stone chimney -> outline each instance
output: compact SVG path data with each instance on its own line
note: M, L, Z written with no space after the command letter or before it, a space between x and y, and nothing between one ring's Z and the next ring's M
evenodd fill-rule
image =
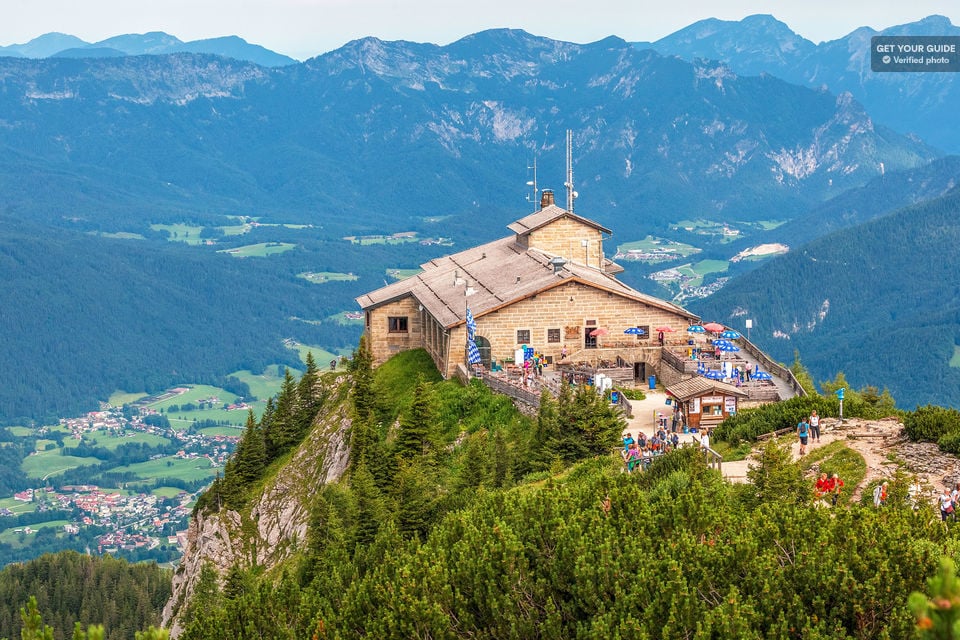
M542 192L541 202L540 205L542 209L554 204L554 195L552 190L548 189L544 189Z

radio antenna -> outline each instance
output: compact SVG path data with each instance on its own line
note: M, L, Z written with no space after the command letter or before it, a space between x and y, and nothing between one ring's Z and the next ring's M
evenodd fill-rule
M567 211L573 214L574 208L574 201L578 195L574 189L572 151L572 130L566 130L566 180L564 184L567 191Z
M527 186L532 188L532 193L526 195L526 200L533 204L533 213L538 210L540 203L538 186L537 181L537 162L535 156L532 166L528 165L527 167L528 171L532 170L532 175L533 179L526 182Z

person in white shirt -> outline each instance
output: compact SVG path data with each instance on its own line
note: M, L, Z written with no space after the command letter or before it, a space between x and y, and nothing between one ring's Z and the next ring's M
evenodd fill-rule
M811 440L820 443L820 418L818 415L816 410L813 410L808 420L810 426L811 434Z

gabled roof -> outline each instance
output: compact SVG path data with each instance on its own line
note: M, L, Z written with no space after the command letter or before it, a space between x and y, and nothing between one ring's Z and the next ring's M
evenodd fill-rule
M467 303L476 318L485 314L549 289L571 282L577 282L680 315L695 321L697 316L674 304L637 291L599 270L569 261L556 272L549 261L552 256L535 249L524 249L512 237L508 237L422 264L424 272L355 298L365 311L411 295L442 325L449 328L463 322ZM475 292L468 297L465 293L468 283Z
M510 224L507 228L513 231L519 235L525 235L550 223L558 219L565 217L569 218L608 234L612 234L612 232L594 221L584 218L566 210L554 204L551 204L532 214L518 220Z
M716 393L743 397L747 397L748 394L735 386L731 384L709 379L701 376L697 376L666 387L666 392L681 401L684 401L710 393Z

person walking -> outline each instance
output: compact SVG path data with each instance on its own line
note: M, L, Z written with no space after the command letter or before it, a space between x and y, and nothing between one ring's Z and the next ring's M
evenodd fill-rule
M801 419L797 426L797 432L800 442L800 448L799 455L805 455L810 431L810 427L806 419Z
M820 419L818 415L816 410L813 410L808 420L810 426L811 440L816 441L818 444L820 441Z

